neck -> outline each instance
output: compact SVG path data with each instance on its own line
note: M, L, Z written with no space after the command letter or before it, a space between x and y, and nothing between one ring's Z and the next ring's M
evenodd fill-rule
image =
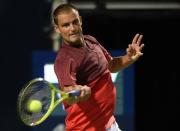
M86 44L84 38L80 39L82 40L72 43L65 41L64 42L65 44L78 48L86 46Z

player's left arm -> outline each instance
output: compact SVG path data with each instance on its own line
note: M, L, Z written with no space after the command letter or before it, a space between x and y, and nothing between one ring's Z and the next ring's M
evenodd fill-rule
M129 44L127 49L126 50L126 54L124 56L114 57L112 59L109 63L109 70L112 72L116 72L123 69L127 67L131 64L135 62L135 61L139 59L139 57L143 55L143 53L141 52L144 46L144 44L142 44L142 40L143 36L144 35L136 34L133 39L131 44Z

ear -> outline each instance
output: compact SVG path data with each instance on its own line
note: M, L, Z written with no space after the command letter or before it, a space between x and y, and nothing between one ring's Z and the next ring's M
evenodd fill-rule
M54 31L57 33L61 33L58 27L58 25L54 25Z
M82 25L82 18L83 17L79 16L80 22L81 27Z

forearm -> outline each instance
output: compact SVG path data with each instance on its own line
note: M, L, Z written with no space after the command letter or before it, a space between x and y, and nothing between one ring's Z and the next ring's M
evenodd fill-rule
M129 55L123 55L125 56L114 57L109 63L109 70L113 73L117 72L127 67L131 64L134 63L135 60L132 60L131 57L127 56Z

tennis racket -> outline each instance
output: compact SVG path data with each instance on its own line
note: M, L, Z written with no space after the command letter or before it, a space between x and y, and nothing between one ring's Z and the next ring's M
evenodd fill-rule
M35 126L40 124L46 120L50 115L58 104L62 103L62 102L70 97L80 96L80 90L73 90L67 93L60 90L55 87L54 85L47 81L42 78L37 78L30 81L26 84L25 85L20 92L18 98L17 107L19 116L23 123L29 126ZM40 110L37 112L33 112L29 111L28 103L33 100L40 102L41 106ZM57 99L57 96L61 96L59 97Z

